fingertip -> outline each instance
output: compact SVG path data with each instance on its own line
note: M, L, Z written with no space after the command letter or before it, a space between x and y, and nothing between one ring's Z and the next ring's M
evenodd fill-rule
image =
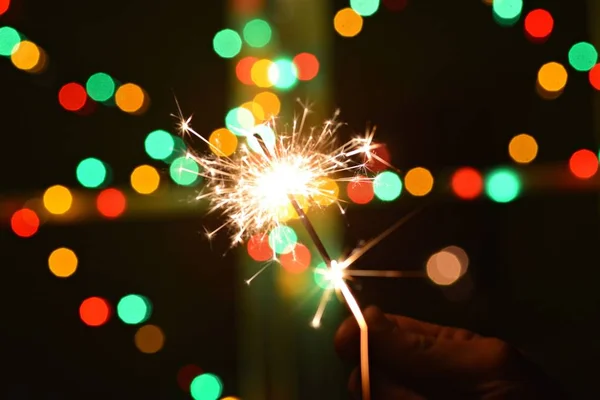
M347 362L354 361L358 355L359 348L358 347L360 334L360 330L356 320L352 317L348 317L340 326L337 331L334 338L334 346L337 353L341 359Z

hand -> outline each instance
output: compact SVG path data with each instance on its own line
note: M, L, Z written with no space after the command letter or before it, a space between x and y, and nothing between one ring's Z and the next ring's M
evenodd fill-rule
M566 399L558 387L531 364L517 351L502 340L480 336L466 330L436 325L401 316L383 314L377 307L369 307L363 312L369 328L369 346L372 400L420 400L441 399L498 400L510 399L537 400ZM339 328L335 338L336 349L341 358L356 365L359 364L360 330L354 319L350 317ZM361 387L360 372L357 367L350 376L349 389L356 398L360 398Z

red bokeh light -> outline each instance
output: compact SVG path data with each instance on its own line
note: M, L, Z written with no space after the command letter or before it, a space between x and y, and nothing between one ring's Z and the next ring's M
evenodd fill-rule
M600 64L596 64L589 72L589 80L591 84L596 90L600 90Z
M11 220L11 228L15 234L21 237L27 238L33 236L38 230L40 225L40 221L38 215L31 209L24 208L17 211L12 215Z
M251 75L252 67L257 60L258 62L258 58L249 56L243 58L239 60L236 66L236 76L240 82L246 85L253 85L253 81Z
M370 157L365 156L366 167L373 172L380 172L385 170L389 168L391 157L386 145L381 144L376 147L370 151Z
M469 200L477 197L483 192L483 178L481 175L476 169L468 167L464 167L457 170L452 177L451 184L452 189L457 196L463 199Z
M372 180L365 177L357 177L347 184L347 194L351 201L357 204L366 204L370 202L374 197L374 192Z
M78 111L82 109L85 105L87 100L87 93L84 87L77 83L68 83L61 88L58 95L59 101L62 107L69 111Z
M311 254L309 249L304 245L300 243L297 243L293 251L288 253L282 254L280 257L280 262L283 268L289 272L294 273L299 273L303 272L310 266L311 260Z
M316 56L312 54L304 52L299 54L294 57L293 62L296 67L298 71L298 79L304 81L308 81L316 77L318 73L319 69L319 62Z
M82 302L79 309L80 318L86 325L94 327L100 326L106 323L110 317L110 308L107 301L99 297L90 297Z
M195 365L192 364L181 367L177 374L177 381L180 388L184 391L189 392L190 390L190 386L193 380L204 372L201 368Z
M122 192L116 189L110 188L111 189L106 189L101 192L100 193L97 198L97 207L99 212L104 216L108 218L115 218L121 215L125 211L126 205L126 199Z
M591 151L586 149L582 149L575 152L571 157L569 163L569 167L574 176L579 178L584 179L590 178L595 175L598 170L598 157L595 153Z
M532 11L526 16L524 24L525 30L528 35L532 38L538 40L547 38L551 33L553 29L554 25L554 21L552 15L548 11L541 9L537 9Z
M269 244L268 238L268 234L254 234L250 239L247 245L247 249L248 253L253 260L261 262L270 260L274 257L274 253Z
M0 0L0 15L2 15L8 11L10 4L10 0Z
M233 11L242 14L255 14L259 12L264 9L265 5L265 0L231 0L231 4Z
M383 4L388 10L393 11L402 11L408 4L408 0L383 0Z

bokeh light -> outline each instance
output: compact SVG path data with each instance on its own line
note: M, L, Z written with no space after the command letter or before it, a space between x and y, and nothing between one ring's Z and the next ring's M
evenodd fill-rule
M353 37L359 34L362 29L363 25L363 17L350 7L347 7L337 12L334 18L334 27L337 33L344 37Z
M516 162L523 164L527 164L531 162L536 158L538 151L538 145L535 139L531 136L527 134L519 134L512 138L510 142L508 148L510 157Z
M267 261L273 259L274 253L269 243L269 235L262 233L257 233L252 236L248 241L247 246L247 250L249 255L252 259L256 261L261 262Z
M226 157L232 155L236 151L238 143L237 137L232 132L225 128L221 128L212 132L209 138L209 142L211 146L209 146L210 150L216 155L222 157L222 156Z
M81 110L85 106L87 99L87 93L84 87L77 83L73 82L64 85L59 91L58 97L60 105L66 110L75 112Z
M336 181L330 178L325 177L316 179L314 184L316 188L320 191L312 196L312 201L321 206L327 206L336 202L339 196L339 187Z
M264 20L260 19L254 19L247 22L243 29L243 37L247 44L251 47L257 48L261 48L265 46L270 42L272 35L272 30L268 22Z
M244 103L240 106L240 107L244 108L250 111L252 114L256 124L260 123L265 121L265 114L263 109L261 105L253 101L249 101Z
M236 65L236 76L240 82L246 85L251 85L254 83L252 77L252 68L255 62L258 61L258 58L250 56L246 56L248 57L241 58Z
M254 116L252 112L246 108L242 107L235 107L226 114L225 121L226 128L233 133L238 136L247 136L253 129L255 125L256 121Z
M400 178L395 172L389 171L385 171L378 174L373 181L373 188L375 196L379 199L383 201L392 201L396 199L400 196L403 187L402 182Z
M71 207L73 201L73 197L69 189L63 186L59 185L54 185L46 190L44 193L43 198L44 207L52 214L59 215L66 213Z
M331 269L327 267L327 266L323 261L314 268L313 273L313 277L315 282L320 288L325 289L330 289L334 288L335 284L332 278L332 274Z
M569 167L572 174L576 177L582 179L586 179L590 178L595 175L598 170L598 156L593 152L586 149L582 149L575 152L571 157L569 161Z
M579 42L571 47L568 54L569 62L572 67L577 71L586 72L593 68L598 61L598 53L594 46L590 43L586 42Z
M79 308L79 314L82 321L85 324L92 327L96 327L104 325L109 320L111 313L110 307L108 303L105 299L98 297L89 297L82 302Z
M391 157L386 145L382 144L372 144L374 147L367 153L364 156L365 167L373 172L380 172L389 168Z
M138 85L131 83L127 83L120 86L117 90L115 96L115 101L118 108L125 112L132 114L140 114L145 110L147 102L147 97L143 89Z
M280 262L283 268L287 271L291 273L299 273L303 272L310 266L311 260L311 252L305 245L301 243L297 243L292 252L281 255Z
M475 199L477 197L482 193L484 185L482 176L476 169L469 167L464 167L456 170L451 179L451 185L452 189L457 196L462 199L469 200Z
M567 84L568 76L567 70L565 68L562 64L555 62L550 62L543 65L538 72L538 84L546 91L553 93L562 91Z
M189 392L191 383L195 377L201 375L204 371L198 365L189 364L180 368L177 374L177 382L180 388L184 391Z
M514 200L519 194L521 190L521 184L520 179L516 172L509 169L498 169L493 171L486 177L485 186L486 194L494 201L500 203L507 203Z
M11 55L11 61L15 67L21 70L29 72L38 72L43 69L45 62L45 56L42 55L42 50L34 43L27 40L23 40L15 48Z
M158 189L160 182L160 176L157 170L153 167L149 165L142 165L135 168L130 177L130 182L132 187L137 193L146 195L154 192Z
M271 92L266 91L258 93L254 98L253 101L261 106L264 112L264 118L269 119L279 114L281 107L281 103L277 95Z
M523 0L494 0L492 4L493 13L495 18L502 24L512 24L517 21L520 16L522 12L523 6Z
M305 52L296 55L293 59L293 62L297 69L297 76L299 80L304 81L309 81L315 78L319 71L319 62L316 56L310 53Z
M0 0L0 15L2 15L7 12L10 6L10 0Z
M402 10L405 9L408 3L408 0L383 0L383 4L388 10L397 12Z
M298 81L298 72L296 67L292 60L286 59L278 59L271 64L268 71L268 77L270 82L277 88L283 90L288 90L294 87Z
M107 218L116 218L120 216L125 211L126 207L126 199L123 193L118 190L113 188L109 188L104 190L100 192L97 198L96 203L97 208L100 214Z
M593 88L600 91L600 64L596 64L589 72L589 81Z
M225 29L216 33L213 40L213 49L220 57L225 58L233 58L239 54L241 50L242 46L242 40L239 34L233 30L229 29Z
M0 27L0 55L7 57L11 56L21 41L21 36L18 31L11 27L7 26L2 26L4 27Z
M427 195L431 191L433 187L434 179L430 171L422 167L417 167L412 169L407 172L404 178L404 185L407 191L414 196L423 196Z
M380 0L350 0L350 7L358 14L364 17L371 16L376 13L379 8L380 4Z
M125 324L134 325L143 323L150 318L152 311L152 306L149 300L143 296L135 294L130 294L121 298L117 305L117 315Z
M40 220L37 214L32 210L27 208L23 208L14 212L11 218L11 227L13 231L16 235L21 237L26 238L33 236L38 230L40 225Z
M191 158L185 156L177 158L171 163L170 168L170 175L173 181L177 184L183 186L189 186L197 183L200 179L199 172L200 174L200 168L198 164Z
M96 188L100 186L105 182L107 175L107 169L103 162L95 158L88 158L81 161L76 168L76 175L77 179L81 185L87 188Z
M144 144L146 153L152 158L158 160L164 160L172 155L175 147L175 140L173 136L169 132L162 130L156 130L147 135Z
M542 40L548 38L552 31L554 26L554 21L552 15L547 11L543 9L536 9L529 12L525 19L524 26L526 32L529 37L535 40Z
M458 257L450 251L444 250L432 255L428 260L426 266L426 271L429 278L438 285L445 286L453 284L461 277L462 269L461 263Z
M194 400L216 400L222 395L223 385L221 381L215 374L205 373L194 378L190 386L190 393Z
M67 278L74 274L77 268L78 264L78 259L74 251L68 248L62 247L52 251L48 259L48 265L51 273L58 277L63 278Z
M268 88L274 85L270 78L269 73L271 68L274 64L271 60L267 59L260 59L253 64L251 70L251 78L255 85L261 88Z
M347 188L347 193L348 197L353 203L358 204L367 204L374 198L374 194L373 181L366 177L359 176L354 178L348 183Z
M294 249L297 242L297 235L293 228L284 225L280 225L271 230L269 234L268 241L269 245L274 252L278 254L285 254L290 252Z
M165 338L163 331L157 326L153 325L146 325L139 328L134 337L134 342L139 351L143 353L149 354L153 354L161 350L164 346Z
M116 86L115 82L111 76L102 72L93 74L87 81L86 88L89 97L94 100L98 102L105 102L109 100L114 96L115 92Z

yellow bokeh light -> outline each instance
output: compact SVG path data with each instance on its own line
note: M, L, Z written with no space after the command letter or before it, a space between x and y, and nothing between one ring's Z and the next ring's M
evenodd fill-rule
M313 200L319 205L323 206L327 206L334 203L338 199L339 193L339 187L337 183L331 178L321 178L316 180L315 184L318 188L319 192L318 194L313 195Z
M254 97L253 101L262 107L264 114L265 120L278 115L280 111L281 107L281 103L277 95L271 92L261 92Z
M559 63L555 62L551 62L546 64L541 67L538 73L538 83L543 90L550 92L559 92L563 90L566 84L568 79L568 75L567 71L563 65Z
M60 215L66 213L70 209L72 205L73 199L72 195L68 188L60 185L56 185L47 189L44 193L43 198L43 202L44 206L51 214Z
M11 60L15 67L21 70L26 71L36 72L38 68L43 61L41 49L37 45L30 41L25 40L20 42L11 56Z
M159 351L163 348L165 339L164 335L161 329L154 325L145 325L138 330L135 335L134 341L137 348L142 352L147 354L151 354L155 353Z
M132 83L127 83L120 86L116 91L115 98L116 105L124 112L135 114L145 111L145 106L147 103L147 96L141 87Z
M160 182L160 176L158 172L154 167L147 165L142 165L135 168L131 175L130 180L132 188L137 192L141 194L150 194L154 192L158 189Z
M220 128L214 131L213 131L209 138L210 148L212 152L218 156L229 156L234 153L237 148L238 140L236 136L226 128Z
M240 106L250 111L254 117L256 123L258 124L264 121L265 121L265 113L262 106L258 103L254 101L251 101L244 103Z
M410 169L405 176L404 181L405 186L407 191L414 196L424 196L428 194L432 189L434 181L432 174L426 169L421 167Z
M262 88L267 88L273 86L273 84L269 78L269 70L274 63L270 60L266 59L262 59L255 62L252 67L251 72L251 78L255 85Z
M515 162L525 164L529 163L533 161L537 155L538 151L538 145L535 139L531 136L527 134L519 134L511 139L509 146L509 155Z
M357 35L362 30L363 24L363 17L351 8L349 7L341 10L335 15L334 20L334 27L337 32L342 36L347 37L353 37Z
M277 281L279 289L283 294L289 297L295 297L304 295L312 288L311 284L312 282L311 275L306 273L291 273L283 268L279 268L277 274Z
M54 275L58 277L65 278L70 276L76 271L78 264L78 260L76 254L71 250L65 247L54 250L50 255L48 261L49 269Z

